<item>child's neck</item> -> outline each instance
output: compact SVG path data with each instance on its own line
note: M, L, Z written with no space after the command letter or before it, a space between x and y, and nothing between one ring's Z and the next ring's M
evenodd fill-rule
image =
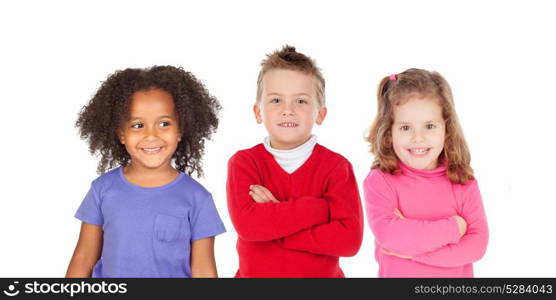
M146 168L131 163L124 168L123 172L126 179L133 184L138 186L145 187L157 187L165 185L173 181L179 174L177 170L170 165L166 166L166 167L154 169Z

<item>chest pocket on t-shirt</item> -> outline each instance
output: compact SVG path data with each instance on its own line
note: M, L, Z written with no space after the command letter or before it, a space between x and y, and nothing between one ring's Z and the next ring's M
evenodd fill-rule
M156 277L189 277L190 274L188 266L189 262L189 238L187 218L174 216L163 214L156 214L156 217L154 226L153 247L154 260Z
M172 242L178 240L182 231L182 227L184 226L184 220L181 218L173 216L161 214L157 214L156 216L154 232L156 239L163 242Z

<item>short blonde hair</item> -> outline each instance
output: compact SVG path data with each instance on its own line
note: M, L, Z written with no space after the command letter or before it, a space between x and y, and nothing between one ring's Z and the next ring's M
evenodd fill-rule
M315 61L309 57L296 51L295 47L286 45L280 50L278 50L270 54L267 54L267 58L261 62L261 69L258 76L257 83L257 90L256 101L258 104L262 96L263 84L263 76L269 71L275 69L281 69L298 71L304 74L314 76L316 80L316 93L320 107L325 107L325 81Z
M447 174L451 182L462 184L470 180L474 179L473 170L470 165L470 153L457 116L450 86L447 82L439 73L413 68L398 74L384 77L379 84L377 95L378 105L377 114L366 139L370 144L370 152L376 156L371 168L378 168L387 173L396 174L400 172L397 166L398 161L393 148L392 137L392 127L394 119L394 106L403 104L408 101L409 97L416 95L424 97L432 97L442 108L443 119L446 123L446 131L444 147L440 157L447 160Z

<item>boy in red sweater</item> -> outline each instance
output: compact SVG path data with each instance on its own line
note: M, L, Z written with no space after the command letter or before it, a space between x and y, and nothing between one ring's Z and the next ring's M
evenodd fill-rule
M287 45L280 51L276 51L263 60L258 79L257 100L253 110L258 124L263 123L269 134L263 142L249 149L239 151L229 159L227 186L228 208L232 222L238 234L237 250L239 255L239 268L235 277L345 277L339 266L339 256L354 256L358 251L362 242L363 224L361 204L357 185L351 165L344 157L316 143L316 136L311 134L313 125L322 123L326 115L324 91L325 83L322 75L313 60Z

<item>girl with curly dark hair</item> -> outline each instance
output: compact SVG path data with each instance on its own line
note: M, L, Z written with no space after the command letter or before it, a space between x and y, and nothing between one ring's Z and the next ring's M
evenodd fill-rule
M214 236L226 232L210 193L189 176L195 171L201 177L202 171L201 159L204 151L204 142L217 129L220 104L191 73L172 66L156 66L148 69L126 69L110 75L87 105L81 110L76 125L80 131L80 136L88 141L90 153L101 156L97 171L104 174L94 180L75 216L82 221L80 236L66 276L74 277L217 277L214 255Z

